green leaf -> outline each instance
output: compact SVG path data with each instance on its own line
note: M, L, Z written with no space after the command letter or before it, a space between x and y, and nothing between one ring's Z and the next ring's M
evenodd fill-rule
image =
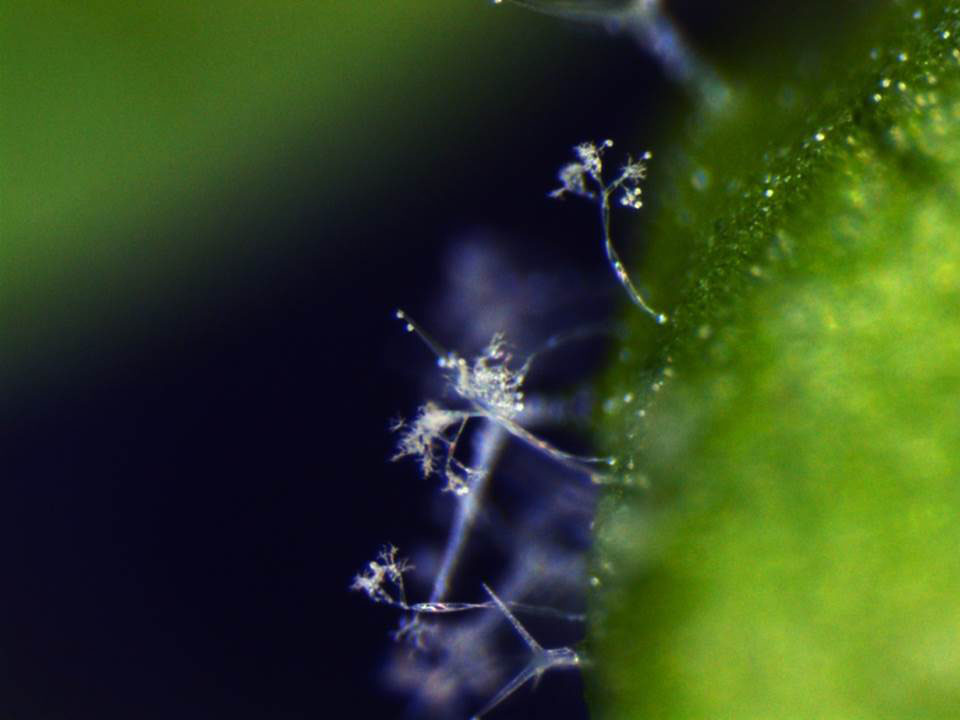
M953 718L960 701L960 254L960 5L933 1L914 5L888 4L854 33L840 33L833 50L761 62L724 112L705 114L670 139L674 146L651 172L650 192L660 195L639 277L654 305L670 312L672 324L662 330L630 308L630 335L605 380L600 439L618 456L622 482L605 491L597 523L587 691L594 718Z

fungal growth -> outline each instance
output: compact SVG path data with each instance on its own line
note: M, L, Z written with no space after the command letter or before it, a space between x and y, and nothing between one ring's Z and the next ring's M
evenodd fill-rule
M561 449L527 428L570 418L545 398L527 398L525 382L539 359L563 346L598 334L599 325L579 327L551 336L522 361L517 361L504 333L497 330L477 355L469 356L448 349L401 309L394 314L408 332L416 334L434 356L447 392L444 402L427 400L410 419L393 423L399 438L393 459L413 458L424 478L438 475L453 506L445 548L429 566L430 595L425 602L410 602L404 577L414 567L388 545L353 580L352 589L366 594L372 602L391 606L403 614L394 638L408 650L392 667L395 682L414 695L415 715L482 717L513 695L517 689L553 669L578 668L582 658L569 642L545 649L518 620L515 613L550 618L563 625L584 621L583 610L569 609L569 599L582 598L587 584L585 560L597 487L609 481L614 458L575 454ZM557 199L572 194L598 205L606 259L633 303L662 325L667 316L654 310L635 287L611 241L610 218L612 201L636 210L643 206L641 182L646 178L648 153L626 162L612 181L604 177L603 153L614 144L609 139L600 144L582 143L574 148L576 159L559 170L560 186L550 194ZM482 523L488 531L493 517L489 497L496 468L511 446L533 450L538 466L516 482L510 492L529 493L528 500L515 500L507 515L517 515L520 521L492 530L493 545L510 549L506 579L497 580L498 593L483 583L488 600L465 602L459 584L455 591L461 598L451 599L455 581ZM496 643L502 616L530 649L531 657L518 671L505 675L507 664ZM561 602L549 602L559 589Z
M558 175L561 186L550 194L555 198L561 198L568 194L584 198L596 204L600 210L603 241L607 259L617 278L634 304L655 319L658 324L665 324L668 320L667 316L654 310L646 301L631 280L613 244L610 230L611 198L619 193L619 201L622 206L637 210L643 207L641 181L646 178L646 161L652 158L651 152L645 152L638 161L629 157L616 178L609 182L604 179L603 153L613 146L613 141L608 139L599 144L585 142L573 147L578 160L562 167Z
M681 85L687 88L710 108L721 109L729 103L730 91L711 66L698 55L686 40L674 21L664 9L661 0L505 0L510 3L536 12L572 21L600 25L613 32L620 32L633 37L640 46L655 56L670 76ZM493 0L494 4L502 4L504 0Z
M412 456L419 459L421 470L425 477L435 473L439 467L446 482L445 489L459 495L470 492L471 476L483 471L463 463L456 458L457 445L468 422L473 419L486 420L557 462L584 474L598 484L604 479L592 465L610 465L612 459L605 457L580 456L563 451L536 436L520 424L526 409L521 388L534 355L518 368L510 369L511 356L505 349L506 345L502 334L496 334L483 352L471 362L454 352L445 350L402 310L397 310L396 317L405 323L406 330L417 334L437 357L438 365L445 373L450 388L468 406L462 410L449 410L429 402L422 406L412 423L398 422L394 427L402 433L395 459Z
M568 647L545 649L538 643L491 588L484 584L484 588L496 606L517 633L523 640L531 652L532 657L524 669L502 688L483 709L473 716L472 720L478 720L499 705L517 690L531 680L535 683L547 672L554 669L570 668L575 669L579 668L581 662L580 657L574 650Z
M580 667L581 657L568 643L546 650L526 629L513 613L551 618L563 624L583 621L583 613L557 604L526 601L559 590L568 598L582 597L587 584L584 562L597 487L609 480L614 458L573 454L557 447L527 428L564 418L548 400L526 397L525 383L534 366L546 353L597 334L598 326L578 328L552 336L518 363L504 333L497 330L483 349L472 357L445 348L402 309L395 313L407 331L417 335L434 356L448 393L445 402L425 401L411 419L397 421L392 428L400 435L393 459L413 458L424 477L438 476L454 505L446 545L428 574L431 585L427 601L410 602L403 575L414 568L389 545L355 577L352 586L375 603L389 605L404 614L394 638L409 650L394 667L396 682L411 692L426 716L466 716L470 705L483 707L471 717L478 718L493 710L529 681L538 681L548 670ZM448 596L482 518L488 526L491 521L488 494L498 465L514 439L513 445L533 450L539 466L516 483L512 492L530 492L529 498L507 512L520 515L521 521L493 532L494 545L510 547L510 568L505 580L497 580L499 594L483 583L488 600L468 603ZM561 168L555 199L571 194L591 201L599 207L606 259L632 302L662 325L667 317L653 309L635 287L612 243L610 228L611 202L640 210L648 153L635 160L629 157L614 180L604 178L603 154L614 144L609 139L600 144L584 143L575 147L576 160ZM531 658L503 684L505 662L497 652L498 618L504 617L530 650ZM454 626L441 618L457 614Z
M577 622L585 620L583 614L560 611L554 608L516 602L503 603L486 585L483 586L492 599L481 603L431 601L408 604L404 583L403 574L414 568L407 559L397 559L398 549L392 545L387 545L382 549L374 560L369 562L366 568L355 576L351 589L365 593L372 602L386 604L414 614L449 614L477 610L498 609L510 607L519 612L562 619ZM513 623L517 623L508 609L508 617Z
M390 665L390 678L411 696L413 717L482 717L524 685L554 669L579 667L580 657L570 641L584 619L582 597L586 582L585 557L596 492L611 459L569 454L526 429L559 418L557 406L535 395L527 399L524 382L546 353L597 334L596 325L552 336L520 363L500 332L475 356L469 358L444 347L402 310L395 316L433 352L449 396L443 403L427 401L410 420L394 425L400 435L395 458L415 458L423 476L441 476L452 513L444 551L426 561L413 583L429 581L429 596L421 602L411 598L406 577L416 569L389 544L354 577L351 589L364 594L374 603L392 607L403 616L393 636L403 650ZM509 559L492 578L486 570L473 581L462 571L484 547L507 549ZM532 655L517 669L505 645L503 617L524 640ZM538 643L516 616L543 618L554 642ZM520 478L499 469L513 438L516 458L528 458ZM513 499L505 514L517 517L510 523L494 499L499 488ZM471 602L468 594L482 590L487 595Z

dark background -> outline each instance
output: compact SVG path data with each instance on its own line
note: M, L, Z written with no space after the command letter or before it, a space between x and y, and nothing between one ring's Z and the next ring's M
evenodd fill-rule
M652 59L625 38L544 18L568 50L547 61L552 71L535 94L498 79L497 94L527 93L508 121L470 129L469 142L445 143L409 176L318 210L307 178L270 204L235 209L230 226L216 229L245 249L267 235L286 251L233 267L231 282L209 281L165 297L161 313L145 298L142 318L51 349L5 391L0 506L4 610L0 628L0 712L16 718L214 718L401 717L405 700L382 689L379 676L397 617L347 590L353 576L385 541L412 548L440 536L431 510L437 484L419 478L412 464L391 464L390 418L413 412L435 367L422 345L403 333L391 313L399 304L424 321L442 324L449 251L466 237L507 245L522 267L606 277L592 210L578 203L553 203L545 197L574 142L608 137L651 143L659 111L680 99ZM684 25L704 47L722 47L734 30L750 24L750 4L689 3L678 8ZM584 717L577 679L553 679L497 712L496 717Z

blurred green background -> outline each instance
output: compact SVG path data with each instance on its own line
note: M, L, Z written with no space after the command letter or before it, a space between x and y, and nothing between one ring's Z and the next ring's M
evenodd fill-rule
M342 228L382 206L409 197L416 183L426 184L434 157L455 152L492 124L505 124L523 101L519 88L531 87L544 77L549 55L530 51L547 40L542 19L476 2L429 1L279 2L6 3L0 11L3 68L0 80L0 307L6 372L15 374L84 335L118 322L142 321L157 308L176 309L178 295L210 282L228 282L268 256L294 252L269 231L286 204L310 204L315 210L316 243L330 263L364 260L397 251L416 236L357 251ZM263 222L261 237L251 237L250 225ZM494 79L508 76L505 96Z

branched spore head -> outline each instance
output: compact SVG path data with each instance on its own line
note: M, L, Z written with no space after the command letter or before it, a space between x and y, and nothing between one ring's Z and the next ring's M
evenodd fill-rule
M448 445L446 434L449 429L463 419L463 413L443 408L433 402L428 402L420 407L417 415L412 422L399 422L394 425L394 429L401 432L397 450L392 460L410 456L418 459L422 475L426 478L439 470L443 459L441 449Z
M512 418L523 410L523 393L521 389L528 368L526 364L515 370L509 367L512 356L506 349L507 345L503 333L496 333L483 352L470 363L458 356L452 355L440 364L451 372L451 382L456 393L465 399L480 406L482 410L490 412L499 417Z
M558 174L561 186L550 193L551 197L560 198L567 194L593 199L597 199L597 192L604 191L602 156L605 150L613 145L613 141L608 139L599 144L590 141L578 144L573 148L578 160L562 167Z
M403 573L412 568L407 559L397 559L398 549L392 545L387 545L382 548L376 559L369 562L363 572L357 574L351 587L352 590L364 592L373 601L403 607L407 604L403 578Z

